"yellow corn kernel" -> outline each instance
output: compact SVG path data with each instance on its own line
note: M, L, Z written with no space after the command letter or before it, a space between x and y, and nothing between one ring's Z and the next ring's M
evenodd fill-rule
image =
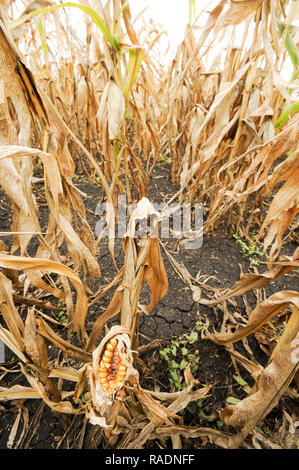
M105 368L109 368L110 364L111 363L106 362L108 361L101 360L100 364L99 369L104 370Z
M109 381L109 387L112 391L118 384L118 383L116 379L113 379Z
M108 343L106 346L106 352L107 350L113 352L115 348L115 346L109 342Z
M120 383L123 381L123 380L125 376L125 374L119 374L117 373L115 377L115 378L119 384Z
M108 371L106 368L105 371L99 371L99 378L103 378L103 377L107 378Z
M110 360L112 358L113 354L113 352L108 350L105 350L103 357L103 360L109 359Z
M126 371L126 367L125 369L123 368L118 368L116 372L116 374L121 375L125 375Z

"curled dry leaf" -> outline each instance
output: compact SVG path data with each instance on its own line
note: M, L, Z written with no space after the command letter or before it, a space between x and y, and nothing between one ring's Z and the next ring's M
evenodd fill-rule
M181 419L176 413L174 413L158 401L154 399L151 393L145 390L143 390L139 385L134 391L134 393L138 399L138 400L142 407L146 416L148 417L151 422L157 426L170 422L169 419Z
M15 336L11 333L11 331L4 328L0 325L0 340L18 357L25 363L26 363L27 359L23 352L23 347L19 347L21 346L17 343Z
M291 175L289 175L287 180L281 189L276 194L272 201L263 224L260 229L259 236L263 233L266 227L269 226L264 242L265 250L271 245L270 254L270 259L275 258L279 252L282 244L282 238L287 229L292 223L299 211L299 187L298 183L299 179L299 168L294 168Z
M51 342L56 346L62 351L68 355L80 361L81 362L86 363L90 362L91 358L91 354L63 339L56 333L52 330L48 324L40 317L37 322L38 324L38 333Z
M205 305L212 306L224 301L232 297L239 296L251 290L264 288L269 282L275 281L278 277L282 276L299 267L299 248L297 248L292 257L285 257L277 262L272 264L273 268L263 273L253 274L251 273L242 275L240 280L230 289L223 295L214 300L209 300L199 297L198 302Z
M211 443L225 449L230 448L233 441L233 436L220 431L216 430L212 428L204 427L198 427L174 425L157 427L150 437L153 439L158 437L162 439L171 436L177 436L177 435L185 437L189 439L200 438L208 437Z
M155 400L159 400L164 407L166 408L163 410L164 416L167 410L167 418L164 422L166 429L169 425L171 428L173 424L169 424L177 413L184 409L191 401L196 401L209 395L210 385L193 391L194 382L181 391L173 393L168 393L147 391ZM151 422L145 425L136 437L136 430L133 428L125 437L118 448L135 449L141 448L148 439L153 439L157 427L155 423L151 421ZM159 414L154 420L159 423ZM160 420L161 422L161 415Z
M293 305L297 308L299 308L299 293L295 291L281 291L274 294L264 301L258 304L256 308L251 313L246 326L240 326L236 328L236 331L232 332L209 334L207 337L216 343L222 345L238 341L243 338L254 332L267 322L278 313L288 306Z

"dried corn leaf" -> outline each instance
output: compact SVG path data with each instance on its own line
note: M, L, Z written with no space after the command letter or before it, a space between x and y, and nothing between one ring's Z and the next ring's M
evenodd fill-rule
M17 415L13 425L10 431L9 437L7 443L7 448L13 448L14 442L16 437L20 422L21 415L22 413L22 409L23 408L19 407Z
M299 168L293 170L292 174L288 178L284 185L277 193L272 201L258 236L262 234L267 226L269 226L264 242L265 251L271 244L270 255L270 260L276 257L281 248L283 235L287 229L292 223L299 211L299 187L298 183L299 179Z
M91 360L91 355L80 348L75 346L59 337L50 327L43 319L39 318L38 321L38 333L51 342L68 355L75 358L80 361L84 363L89 363Z
M85 327L84 325L88 307L87 298L84 286L77 275L68 267L50 260L34 258L19 257L10 255L4 255L0 254L0 266L11 269L22 270L26 272L29 271L42 271L55 273L66 276L71 280L77 292L76 314L74 320L74 327L78 334L84 336Z
M108 124L108 128L109 136L110 140L114 140L120 133L120 128L125 112L125 98L122 92L115 82L111 81L109 85L108 95L107 100Z
M168 290L168 279L167 275L161 254L159 244L159 240L156 238L151 238L149 252L147 258L147 262L144 275L144 280L148 282L151 292L151 297L149 305L143 305L142 308L146 313L150 314L160 300L165 296Z
M3 318L12 334L15 340L18 345L20 350L23 350L24 344L22 335L24 334L24 325L22 320L19 314L16 309L13 301L12 286L11 282L0 272L0 310L2 314Z
M146 391L139 386L133 391L136 396L143 409L145 414L151 422L157 426L162 424L169 423L169 419L181 419L178 415L172 412L163 405L156 400L151 396L151 393Z
M245 19L252 13L262 4L263 0L246 0L240 1L232 1L228 9L223 16L219 19L219 23L217 23L217 27L224 27L232 25L236 25Z
M151 439L158 438L162 439L171 436L177 436L177 435L185 437L189 439L196 438L201 438L208 437L211 443L225 449L230 448L233 441L233 436L229 434L216 430L212 428L204 427L197 427L178 425L171 425L169 426L157 427L150 437Z
M119 313L120 313L122 297L122 291L119 286L114 293L112 298L105 312L100 315L96 320L93 325L91 333L86 346L87 351L90 352L94 349L96 342L100 335L105 324L112 318Z
M26 356L23 353L23 348L20 348L20 346L17 342L13 334L8 330L4 328L0 325L0 340L18 357L25 363L27 360Z
M206 397L210 389L210 386L204 387L200 389L193 391L194 383L192 383L180 392L172 393L165 393L148 391L153 397L161 400L164 402L172 402L166 408L168 412L175 415L186 407L191 401ZM136 438L136 430L133 428L126 436L117 448L136 449L141 448L148 439L152 439L154 433L155 433L156 426L152 421L142 428L142 429Z
M264 288L269 282L275 281L278 277L282 276L295 269L299 267L299 248L297 248L294 253L292 258L287 258L278 262L274 263L274 267L270 270L260 274L248 274L242 275L241 279L236 283L234 287L230 289L223 295L214 300L209 300L199 297L198 302L202 304L212 306L224 301L232 297L242 295L247 292L251 290Z
M32 308L28 310L27 316L25 321L24 338L24 343L26 352L35 364L41 366L44 361L42 357L42 352L39 347L37 340L37 330L35 320L34 309ZM46 365L47 363L47 356L46 358Z
M267 365L258 378L257 391L248 397L242 400L235 405L226 407L223 411L223 418L227 424L237 427L243 427L242 434L243 438L261 420L276 406L281 396L288 386L295 374L299 364L299 312L298 307L295 307L282 335L279 339Z
M77 269L80 269L80 263L87 266L88 270L93 277L98 277L100 274L98 263L90 253L88 249L80 239L68 220L66 219L64 210L62 203L64 199L62 184L57 159L49 154L33 148L18 146L0 146L0 160L11 157L20 157L28 156L32 157L39 156L43 163L47 180L47 192L49 208L58 226L64 233L68 247ZM40 231L39 228L35 231Z
M15 385L13 386L8 388L2 387L0 387L0 401L7 401L19 399L23 400L40 398L40 396L37 391L30 387L27 387L19 385Z
M64 366L66 367L54 367L50 369L49 378L54 378L52 377L60 378L74 382L78 382L79 381L80 373L76 368L70 367Z
M267 322L278 313L289 305L293 305L297 308L299 308L299 293L295 291L281 291L274 294L264 301L258 304L256 308L251 313L246 326L241 326L237 327L235 332L217 333L208 335L208 338L218 344L224 345L225 344L238 341L259 329L264 324Z
M63 400L56 402L51 400L48 396L47 390L43 384L35 377L27 373L24 367L21 365L22 372L27 379L33 390L35 390L41 399L53 410L60 413L75 414L80 414L84 413L84 409L79 407L75 409L72 405L70 401Z

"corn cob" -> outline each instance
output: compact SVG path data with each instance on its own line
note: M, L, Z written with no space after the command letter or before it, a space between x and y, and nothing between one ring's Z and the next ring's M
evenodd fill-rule
M109 340L106 346L100 362L99 369L99 381L103 390L107 392L112 392L123 380L125 376L127 368L124 360L126 356L123 352L123 347L120 354L117 347L118 341L114 338Z

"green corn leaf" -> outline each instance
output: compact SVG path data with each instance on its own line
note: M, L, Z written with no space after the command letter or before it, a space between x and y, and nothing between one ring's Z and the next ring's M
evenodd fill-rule
M299 66L299 51L291 36L289 32L288 32L286 36L285 44L289 55L294 66L297 67Z
M193 23L192 22L192 19L195 18L195 14L196 0L189 0L189 24Z
M128 77L123 90L123 95L124 93L125 98L127 98L129 92L133 87L137 79L140 67L145 53L144 49L143 49L139 47L133 47L129 49L129 64L128 68L129 72Z
M46 68L48 67L48 55L49 57L47 43L46 38L44 32L42 21L42 16L43 15L39 14L36 19L36 23L37 27L40 37L42 46L44 53ZM45 73L44 71L43 74Z
M299 66L299 51L291 36L290 31L294 29L292 25L288 27L288 31L286 35L285 41L285 45L287 49L289 55L294 66L297 67ZM282 37L283 33L284 33L285 27L277 17L277 21L278 29L280 37Z
M275 129L279 128L289 119L296 113L299 111L299 101L298 101L288 108L287 110L283 112L275 123L274 126Z
M116 37L112 35L109 29L103 20L98 13L88 6L75 3L71 2L65 2L67 3L60 4L49 8L36 10L24 17L24 21L39 14L44 13L48 13L53 11L59 8L72 7L77 8L89 15L92 20L101 31L105 38L115 50L119 53L120 51L120 46L118 41ZM19 19L17 24L19 24L21 19Z

